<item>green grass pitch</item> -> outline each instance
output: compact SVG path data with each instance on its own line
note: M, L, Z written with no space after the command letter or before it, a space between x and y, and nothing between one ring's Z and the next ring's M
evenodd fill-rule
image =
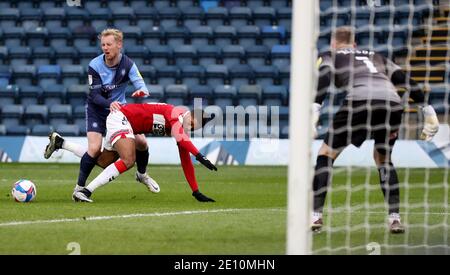
M218 172L212 172L200 166L196 167L200 190L217 201L216 203L199 203L193 198L179 166L149 166L149 172L160 185L162 191L158 194L149 193L145 187L134 180L134 170L127 172L111 183L97 190L93 197L94 203L90 204L74 203L70 198L78 173L78 164L0 164L0 254L68 254L73 251L67 246L73 242L80 244L80 254L285 254L286 231L287 167L221 166ZM378 176L375 170L358 168L337 168L333 181L333 190L326 202L333 206L332 211L325 214L326 227L323 232L313 235L313 252L320 254L370 254L366 244L379 243L381 253L449 253L448 175L444 169L421 169L399 170L399 176L402 182L402 202L408 202L408 207L401 207L405 213L402 217L407 224L407 234L394 236L387 233L385 225L386 214L378 184ZM21 178L31 179L37 186L37 199L31 203L15 203L9 194L14 182ZM96 168L90 179L99 173L101 169Z

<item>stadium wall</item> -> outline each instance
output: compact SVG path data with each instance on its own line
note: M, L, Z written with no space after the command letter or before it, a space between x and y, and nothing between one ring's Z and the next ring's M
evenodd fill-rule
M223 140L217 140L210 138L193 138L193 142L208 159L218 164L239 165L288 165L290 151L288 139L253 139L249 141ZM397 142L393 152L393 160L395 165L399 167L420 168L427 168L448 167L450 163L450 134L447 125L442 127L439 133L432 142L428 142L412 140L401 140ZM64 149L54 153L49 160L44 159L43 150L48 142L48 138L31 136L21 137L14 137L2 136L0 140L0 162L42 162L79 163L79 158ZM174 140L170 138L148 138L150 149L150 164L179 164L178 150ZM359 148L352 146L347 147L336 162L336 166L361 166L366 167L375 165L372 157L373 141L367 141ZM67 137L68 140L87 146L87 139L82 137ZM313 145L313 154L311 158L315 159L322 140L316 140Z

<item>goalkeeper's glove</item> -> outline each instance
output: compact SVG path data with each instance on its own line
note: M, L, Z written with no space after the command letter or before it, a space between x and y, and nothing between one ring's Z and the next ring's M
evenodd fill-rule
M424 128L422 132L420 137L422 140L429 141L435 136L439 129L439 122L436 113L434 109L431 105L429 105L421 109L423 113L424 117Z
M320 114L320 110L322 105L318 103L313 103L312 110L312 114L313 132L313 137L314 139L317 135L317 125L319 118Z
M215 202L215 200L206 196L197 190L192 193L192 194L198 201L203 202Z
M196 160L198 161L206 167L211 170L213 170L217 171L217 167L210 162L207 158L200 153L199 152L196 156Z
M141 90L136 90L138 91L133 92L132 97L145 97L149 96L149 93L145 91Z

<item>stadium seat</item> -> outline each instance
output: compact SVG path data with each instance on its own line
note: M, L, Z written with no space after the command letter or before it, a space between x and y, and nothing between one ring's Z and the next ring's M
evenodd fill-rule
M189 7L182 8L182 19L183 17L184 26L189 27L187 28L192 29L194 27L199 26L201 25L203 20L204 20L204 12L202 8L193 6L189 6Z
M197 54L199 61L198 60L199 65L206 67L210 65L216 64L221 55L220 53L220 49L218 46L212 45L206 45L201 47L197 47Z
M55 127L57 132L63 136L79 136L80 134L80 128L78 125L74 124L60 124Z
M248 106L258 106L261 99L262 91L262 89L260 85L241 85L238 90L237 95L239 99L239 105L242 105L244 108Z
M143 99L143 102L162 102L164 98L164 87L163 87L159 85L147 85L148 91L149 89L150 94L148 97Z
M37 71L36 66L32 65L12 65L12 67L13 82L18 85L32 85L36 76Z
M84 106L76 106L73 110L72 108L73 118L74 124L78 125L80 131L80 135L86 135L86 121L85 117L86 113L86 107Z
M252 17L255 25L261 28L264 26L270 26L275 24L276 22L276 10L272 7L271 7L260 6L253 9L253 13Z
M214 104L218 106L223 110L225 110L227 105L228 106L234 106L234 101L237 95L237 91L236 87L228 85L219 85L214 87L214 97L215 99Z
M250 8L248 7L232 7L229 12L229 21L230 25L236 28L243 27L241 26L249 25L249 23L252 18L252 12Z
M207 106L211 104L212 103L213 95L213 90L210 86L202 85L195 85L191 87L190 88L190 100L189 105L194 105L194 101L196 98L202 100L202 106Z
M180 70L178 66L162 66L156 69L156 76L158 80L157 84L164 86L176 84L178 78L179 80L180 76Z
M166 29L175 26L180 25L177 23L181 22L181 12L178 7L160 7L162 8L157 8L158 12L159 26L160 26Z
M239 28L238 27L237 33L237 37L239 44L240 45L246 48L253 46L261 42L260 39L261 39L260 34L260 30L258 26L250 25L246 25Z
M197 57L197 52L195 47L191 45L181 45L177 47L175 47L173 52L174 58L176 65L180 66L191 65L193 64Z
M22 105L24 106L40 104L41 99L43 92L42 88L38 86L34 86L24 85L25 86L20 86L19 93L19 98Z
M271 54L271 63L278 68L281 68L285 66L290 66L290 62L291 46L289 45L275 45L272 47Z
M202 47L209 44L213 39L213 29L209 26L192 26L194 27L190 27L190 32L191 44L196 46L198 47Z
M245 1L247 3L245 3L247 7L251 8L253 10L259 7L261 7L268 3L267 2L266 0L249 0Z
M0 87L2 87L6 86L10 84L12 72L10 66L4 65L0 65Z
M21 25L25 30L28 29L38 28L43 18L43 14L41 9L31 8L22 8L24 9L20 9L20 16L19 20Z
M236 64L236 65L229 67L229 72L230 84L238 88L242 85L246 85L251 83L248 82L254 78L253 70L251 66L247 64Z
M52 47L44 46L40 46L32 49L33 60L33 64L37 66L42 65L49 65L54 59L54 54L55 56L54 50Z
M20 15L19 10L15 8L1 8L0 11L0 27L6 30L7 29L16 26L18 21L19 21Z
M0 86L0 108L4 106L16 104L15 103L18 98L19 92L19 87L16 85L6 85L4 86Z
M185 85L176 85L170 84L166 86L165 91L166 102L173 105L177 106L184 105L188 98L189 90L187 86Z
M130 5L134 10L138 10L144 8L146 8L148 4L146 0L133 0L135 1L130 1Z
M72 109L71 105L66 105L56 104L58 105L53 105L49 107L48 117L49 121L49 124L54 125L52 126L63 124L70 124L70 121L72 117Z
M48 110L47 106L43 105L29 105L25 107L25 109L23 117L24 124L28 126L32 126L36 124L47 124Z
M153 45L155 46L148 47L149 51L150 63L151 65L157 67L155 68L166 66L171 64L173 59L173 51L171 47L170 46L162 45Z
M24 113L24 107L21 105L7 105L2 107L2 114L1 116L2 120L2 124L4 125L8 128L11 126L17 125L21 124L23 115Z
M96 29L91 26L79 26L70 30L72 34L73 45L79 49L86 47L94 46L93 45L97 36L97 34Z
M110 0L106 2L107 6L108 7L112 10L118 9L125 6L124 0Z
M45 124L36 124L38 125L33 125L31 129L31 135L36 136L47 136L51 133L52 133L54 129L51 125Z
M7 64L8 62L8 48L5 46L0 46L0 64ZM0 29L0 37L2 37L2 33Z
M49 9L57 6L58 5L62 5L62 3L66 3L66 1L62 0L55 0L51 1L47 0L48 1L43 0L45 1L38 1L39 3L39 7L43 10Z
M247 63L253 67L262 66L266 64L268 59L270 55L270 50L267 46L261 45L258 45L246 48L246 55Z
M5 46L11 49L15 47L20 47L23 40L24 42L25 38L25 32L23 28L21 27L9 27L3 29L3 37Z
M143 66L139 66L138 68L146 84L155 83L157 82L156 74L156 70L154 66L150 65L141 65Z
M91 60L101 54L101 52L100 48L96 47L77 47L77 48L79 55L80 65L84 67L84 68L88 67L89 64Z
M195 85L204 84L205 82L205 69L203 66L197 65L186 65L181 68L181 82L186 85L190 88Z
M9 126L5 126L7 127L6 131L8 136L24 136L29 134L30 133L30 129L26 126L22 125L11 125Z
M285 27L287 30L291 28L292 22L292 8L290 7L283 7L278 9L277 10L277 15L278 25L281 26Z
M141 42L142 38L142 31L140 27L138 26L123 26L121 29L123 33L124 37L123 46L124 49L128 48L128 47L137 45Z
M365 26L367 27L362 27L357 29L355 32L355 38L358 46L362 48L375 48L379 45L379 41L383 39L383 33L381 28L374 27L372 26L369 27Z
M143 44L147 46L148 48L152 48L154 46L160 45L162 40L164 40L165 33L163 28L162 28L158 26L152 26L154 27L143 28L142 31Z
M131 45L133 46L128 46L124 48L124 53L134 61L138 67L138 68L142 65L149 61L145 59L148 57L148 49L146 46L142 45Z
M87 10L85 9L72 8L67 6L65 9L67 22L67 26L72 29L81 26L85 24L85 22L89 22L89 14Z
M236 31L235 27L231 26L217 26L214 30L214 44L220 47L224 47L224 46L233 44L233 41L237 39Z
M150 29L154 26L156 25L154 21L158 22L158 14L156 9L152 7L141 7L143 8L135 9L135 13L137 24L142 30Z
M285 41L286 35L286 29L282 26L263 26L262 29L261 33L262 43L270 48L277 44L281 44Z
M244 62L245 58L245 51L243 46L239 45L227 45L223 47L222 48L222 58L223 64L230 68L230 67Z
M79 54L77 49L73 47L56 47L54 48L55 52L55 57L56 63L60 65L60 66L76 64L74 63L79 60Z
M282 85L272 85L268 86L264 86L263 89L262 93L263 105L270 106L278 106L287 105L288 103L288 91L286 87Z
M48 9L43 10L44 12L43 20L46 28L50 29L55 28L61 28L66 19L66 16L65 9L60 7L58 8L53 7Z
M74 84L84 84L87 77L85 73L86 68L84 68L80 65L63 65L62 67L61 65L62 84L67 87Z
M109 7L112 12L112 21L114 25L115 26L119 27L120 26L124 26L131 25L136 20L135 17L134 9L131 7L127 7L123 6L114 8L110 6Z
M64 102L66 95L67 91L66 86L61 85L57 84L58 85L50 85L42 87L42 103L49 107L56 104L61 104Z
M228 70L226 66L224 65L219 65L213 64L206 66L206 83L212 87L219 85L227 84L226 81L228 78Z
M213 28L215 28L219 26L226 25L226 23L228 19L228 10L224 7L212 7L206 12L205 13L205 20L207 25Z
M111 19L111 10L108 8L87 8L90 14L91 24L92 28L93 27L97 30L103 29L107 26Z
M72 85L68 87L66 99L67 99L67 104L69 104L74 108L77 106L84 106L86 102L87 93L89 92L89 89L87 85Z
M279 69L276 67L272 65L268 65L266 66L254 66L253 68L255 79L255 83L263 87L269 85L274 85L276 81L279 76L279 72L278 74Z
M7 133L5 125L0 124L0 136L5 136Z
M37 74L38 84L41 86L54 85L59 83L60 82L61 74L61 67L58 65L42 65L38 67Z
M172 26L170 27L165 27L165 34L166 40L168 45L174 48L179 46L185 44L185 42L189 36L189 30L187 27L183 26Z
M12 66L21 65L26 65L29 61L31 58L31 49L28 47L15 46L9 48L9 54L8 52L9 61Z

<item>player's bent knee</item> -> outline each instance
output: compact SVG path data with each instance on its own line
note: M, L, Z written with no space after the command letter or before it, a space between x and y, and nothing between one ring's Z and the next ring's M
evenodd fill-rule
M135 157L130 157L132 156L124 158L122 160L126 166L128 170L129 169L132 168L134 166L135 162Z

